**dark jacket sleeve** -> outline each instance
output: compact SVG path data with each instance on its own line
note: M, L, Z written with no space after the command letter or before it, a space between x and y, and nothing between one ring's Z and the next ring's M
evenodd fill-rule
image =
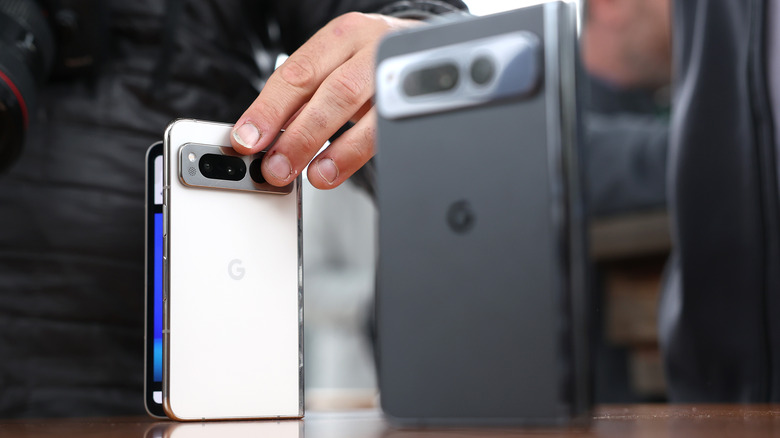
M279 26L279 35L283 50L287 53L291 53L302 44L318 30L335 17L351 11L383 13L383 14L413 18L423 18L461 9L466 10L466 5L460 0L309 0L287 0L274 2L273 11Z
M660 307L659 330L671 400L678 402L780 402L780 267L778 229L777 161L774 154L763 64L764 0L687 0L674 2L674 64L676 68L672 119L670 129L669 201L675 249Z

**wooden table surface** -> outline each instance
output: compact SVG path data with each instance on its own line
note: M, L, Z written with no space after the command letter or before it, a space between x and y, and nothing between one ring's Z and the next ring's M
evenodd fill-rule
M330 412L311 412L301 421L175 423L143 417L0 420L0 438L21 437L29 438L46 437L106 437L111 438L134 437L152 438L173 437L228 437L232 438L253 437L323 437L332 438L391 437L395 438L422 437L575 437L581 438L596 437L676 437L685 438L708 437L780 437L780 405L624 405L602 406L594 410L592 423L587 428L502 428L398 429L388 424L377 411Z

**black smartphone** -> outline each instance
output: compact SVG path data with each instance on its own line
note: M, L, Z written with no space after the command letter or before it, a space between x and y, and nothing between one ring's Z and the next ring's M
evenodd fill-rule
M151 145L146 153L145 228L145 271L146 275L145 290L145 310L144 401L147 412L153 417L166 418L162 405L162 365L163 341L162 337L163 313L162 277L163 261L162 257L163 249L163 143L159 141Z
M576 10L572 3L558 0L494 15L409 29L386 37L378 49L376 101L377 115L377 204L380 212L377 284L378 373L382 408L391 419L402 424L560 424L587 418L590 405L585 228L582 212L577 141L576 70Z

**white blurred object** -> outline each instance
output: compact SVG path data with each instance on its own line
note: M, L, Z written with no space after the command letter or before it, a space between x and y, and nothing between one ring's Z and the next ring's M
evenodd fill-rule
M375 278L375 234L377 215L373 202L365 192L348 182L333 190L323 191L315 189L307 181L303 184L305 344L306 409L317 410L350 409L371 407L375 405L377 388L372 349L369 339L367 322L373 305Z

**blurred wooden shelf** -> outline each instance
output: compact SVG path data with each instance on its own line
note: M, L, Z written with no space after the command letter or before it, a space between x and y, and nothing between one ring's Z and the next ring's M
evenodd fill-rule
M658 344L658 305L663 273L667 257L672 247L668 215L665 209L599 219L590 224L591 254L602 279L603 315L603 340L609 346L626 349L629 384L636 395L643 398L664 399L666 387L661 356Z
M597 261L668 253L671 248L670 227L667 210L658 210L632 214L622 215L594 220L590 227L590 234L591 256Z

